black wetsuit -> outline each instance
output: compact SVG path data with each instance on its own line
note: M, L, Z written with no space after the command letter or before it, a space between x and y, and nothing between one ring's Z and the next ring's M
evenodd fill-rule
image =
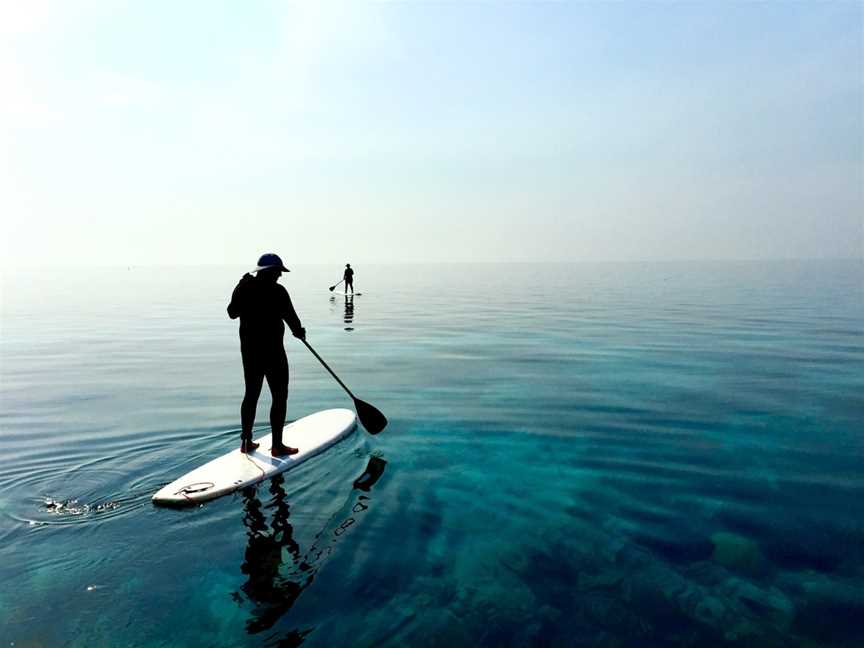
M272 395L270 419L274 445L282 445L281 437L286 414L289 372L287 360L283 344L284 320L296 337L303 337L305 333L286 289L274 281L245 274L234 290L227 311L232 319L240 318L239 332L246 390L241 408L242 439L251 441L256 407L265 376Z
M354 271L350 268L346 268L343 274L343 278L345 282L346 291L350 286L352 294L354 292L353 285L353 279Z

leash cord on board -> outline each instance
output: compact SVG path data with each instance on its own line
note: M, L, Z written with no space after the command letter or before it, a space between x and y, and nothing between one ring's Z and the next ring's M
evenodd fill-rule
M264 470L245 453L242 453L244 457L254 465L261 473L262 478L266 477L266 474Z
M214 482L197 482L185 486L175 493L183 496L187 501L192 502L196 501L189 497L187 493L194 493L204 491L215 486ZM203 488L192 488L197 486L203 486Z
M188 502L193 502L196 501L189 497L188 493L194 493L209 489L216 485L212 482L199 482L185 486L175 493L183 496ZM245 458L261 472L262 478L266 477L265 471L254 461L246 453L242 453ZM196 486L204 486L204 488L192 488Z

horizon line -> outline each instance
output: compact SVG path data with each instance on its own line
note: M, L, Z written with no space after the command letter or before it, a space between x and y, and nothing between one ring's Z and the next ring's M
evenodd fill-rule
M360 265L399 266L412 265L581 265L618 264L710 263L761 263L847 261L864 262L864 252L861 257L848 256L828 257L766 257L712 258L699 259L694 258L654 259L600 259L594 260L580 259L555 261L511 260L489 261L381 261L360 262ZM204 267L223 268L246 267L250 264L205 262L199 263L156 263L147 262L128 264L124 263L86 264L71 263L65 264L50 263L37 266L28 266L27 270L40 269L66 269L70 268L91 269L141 268L200 268ZM342 262L288 262L291 266L306 267L342 265ZM0 272L17 270L22 266L1 264Z

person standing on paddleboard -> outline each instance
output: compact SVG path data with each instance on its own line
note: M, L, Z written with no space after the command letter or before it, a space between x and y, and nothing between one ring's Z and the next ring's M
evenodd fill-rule
M353 282L353 278L354 272L350 265L351 264L346 264L346 268L343 274L343 279L345 283L345 291L347 294L349 286L352 294L354 293Z
M277 282L283 272L289 272L278 255L269 253L260 257L256 268L242 277L233 292L227 311L231 319L240 318L239 332L245 383L245 392L241 407L241 452L248 453L257 449L259 444L253 442L252 433L258 400L265 376L272 396L270 419L272 434L271 456L283 456L297 453L299 449L283 445L282 436L286 416L289 374L289 369L283 343L284 323L287 323L293 335L305 341L305 331L296 313L287 290Z

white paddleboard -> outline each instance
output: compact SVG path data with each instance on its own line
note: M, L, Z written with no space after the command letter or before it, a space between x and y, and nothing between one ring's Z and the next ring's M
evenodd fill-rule
M335 291L337 292L332 293L334 297L335 296L344 296L349 297L362 295L364 293L358 292L354 293L350 293L350 292L346 293Z
M185 505L211 500L239 489L260 482L292 468L325 450L347 436L356 429L356 414L349 409L329 409L306 416L285 426L283 433L283 444L299 448L298 454L282 457L270 456L271 434L255 440L261 445L255 452L243 455L238 448L188 473L159 490L151 499L155 504L168 505Z

